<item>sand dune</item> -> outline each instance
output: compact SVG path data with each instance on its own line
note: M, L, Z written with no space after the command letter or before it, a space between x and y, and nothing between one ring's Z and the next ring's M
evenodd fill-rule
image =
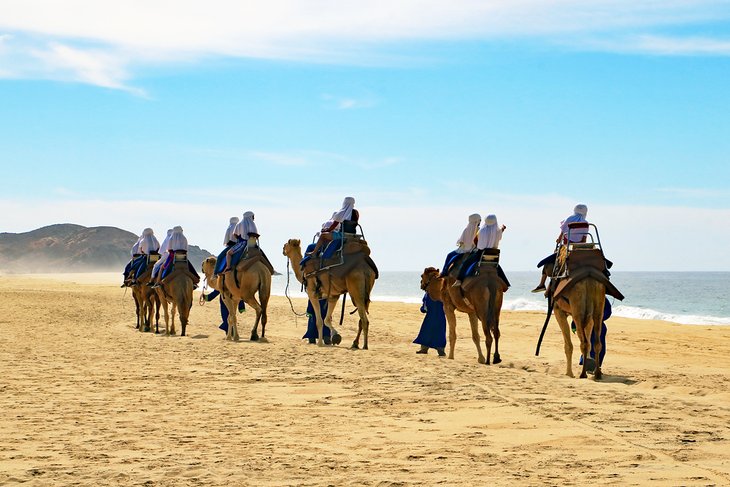
M0 484L163 485L579 485L596 482L612 485L730 485L730 328L683 325L613 318L609 321L608 354L604 366L605 382L565 378L561 336L553 321L539 358L532 354L543 316L536 313L504 313L502 323L502 365L478 366L466 319L460 319L456 361L417 355L411 342L422 320L417 305L373 303L370 351L348 351L357 322L347 315L340 347L318 348L299 340L306 324L293 316L285 298L272 298L267 343L224 343L216 302L193 307L188 337L164 337L135 331L132 298L109 279L89 276L0 277L0 283ZM246 337L254 314L243 315Z

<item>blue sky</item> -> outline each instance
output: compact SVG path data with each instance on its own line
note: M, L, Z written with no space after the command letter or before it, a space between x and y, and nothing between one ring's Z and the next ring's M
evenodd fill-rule
M73 1L60 10L49 1L0 1L0 158L2 168L0 231L23 231L59 221L120 226L135 231L151 224L159 232L180 222L192 240L215 251L229 216L253 209L273 254L290 235L308 239L347 194L356 196L375 255L385 270L413 270L440 263L472 212L495 213L509 227L503 245L506 263L522 271L551 249L557 225L578 201L587 203L618 266L625 270L730 270L730 259L717 246L730 238L730 46L730 5L726 2L572 2L416 2L313 2L221 3L217 12L204 11L194 2L179 2L173 12L134 1L125 4ZM679 262L674 256L688 243L677 239L677 227L702 228L706 235L693 254ZM84 21L71 14L84 8Z

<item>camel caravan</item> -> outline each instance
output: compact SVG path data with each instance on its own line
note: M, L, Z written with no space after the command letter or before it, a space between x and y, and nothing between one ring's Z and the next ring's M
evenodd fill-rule
M500 224L492 213L483 220L479 214L472 214L457 242L457 248L447 255L442 269L427 266L421 275L420 286L424 293L422 311L426 316L415 342L422 347L416 353L425 354L432 348L441 356L455 357L457 311L468 316L478 364L499 364L500 316L504 294L512 286L500 264L500 243L507 227ZM577 204L573 214L562 222L554 252L540 262L542 277L540 283L532 292L543 293L548 301L548 312L537 346L537 355L551 314L557 319L564 341L567 375L573 378L571 329L579 338L582 364L581 379L591 372L597 380L602 378L601 364L605 353L605 321L610 315L609 295L622 301L623 296L610 281L611 262L605 258L597 227L586 220L587 206ZM319 345L338 345L342 339L333 322L333 313L340 298L349 295L358 315L358 332L350 347L368 349L370 295L379 273L360 225L354 198L346 197L341 208L325 222L305 250L300 239L290 239L283 245L283 254L287 259L287 280L290 267L308 298L309 329L304 337ZM175 313L181 322L181 335L185 335L195 287L201 279L187 258L188 244L181 227L173 227L160 245L151 229L146 229L132 248L132 258L125 269L123 286L132 288L136 308L137 330L159 332L159 314L163 308L166 335L175 335ZM226 340L239 341L237 313L247 306L255 310L255 320L250 333L250 341L266 341L267 310L274 268L259 245L259 236L253 212L247 211L242 220L231 218L223 240L225 248L218 256L205 259L201 265L205 281L214 291L206 296L204 288L200 303L219 297ZM446 328L448 324L448 356L446 352ZM480 323L486 349L481 345Z

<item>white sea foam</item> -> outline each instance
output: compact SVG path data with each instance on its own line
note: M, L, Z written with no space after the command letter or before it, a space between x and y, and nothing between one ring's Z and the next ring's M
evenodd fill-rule
M651 309L622 305L618 305L613 308L613 315L628 318L651 320L658 320L691 325L730 325L730 318L696 315L684 315L665 313Z
M667 309L676 308L677 301L691 303L696 310L718 311L722 313L724 308L710 305L709 299L714 299L713 294L705 291L696 295L687 295L685 291L693 286L683 288L683 294L679 296L669 295L667 289L672 290L671 283L692 278L699 284L710 285L715 294L720 293L724 296L728 284L724 275L702 274L688 274L632 273L619 275L620 286L626 295L632 297L632 302L646 304L660 309L666 305ZM420 304L424 293L418 289L419 277L416 272L383 272L372 297L372 301ZM691 325L730 325L730 317L707 314L658 311L652 308L626 305L612 300L614 316L646 320L658 320ZM514 273L509 275L514 287L505 296L502 310L508 311L547 311L547 301L540 295L535 295L524 292L518 294L519 290L530 289L535 277L532 273ZM278 276L273 280L272 295L284 296L285 276ZM292 279L290 284L289 295L294 298L307 298L300 290L300 284ZM662 289L661 293L651 292L653 288Z

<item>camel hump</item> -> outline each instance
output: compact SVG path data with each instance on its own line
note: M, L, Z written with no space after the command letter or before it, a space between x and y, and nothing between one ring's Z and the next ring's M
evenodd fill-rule
M369 256L371 252L367 243L364 239L356 237L354 238L346 238L344 243L343 250L344 255L358 254L361 253L367 256Z

